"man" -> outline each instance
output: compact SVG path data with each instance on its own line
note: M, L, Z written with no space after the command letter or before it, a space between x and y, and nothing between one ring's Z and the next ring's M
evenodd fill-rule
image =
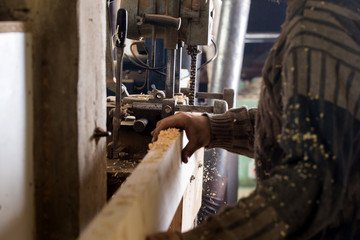
M155 141L160 130L170 127L178 127L185 130L190 143L183 149L183 162L198 148L204 146L209 148L218 147L256 158L257 187L249 197L240 200L235 206L227 207L191 231L184 233L161 233L149 239L181 239L185 240L200 239L266 239L360 239L360 47L360 0L289 0L286 19L282 32L270 53L263 70L263 83L258 108L249 110L245 108L233 109L222 115L210 116L195 116L183 113L172 116L159 122L153 133Z

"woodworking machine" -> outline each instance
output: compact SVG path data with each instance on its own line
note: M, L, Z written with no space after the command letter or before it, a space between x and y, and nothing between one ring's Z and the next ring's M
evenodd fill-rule
M196 64L200 46L212 44L212 24L214 13L212 0L122 0L120 8L117 12L115 31L113 35L115 58L116 96L108 97L108 131L112 131L112 136L108 138L107 158L108 164L108 185L109 189L108 198L113 193L145 155L148 149L148 145L151 141L150 132L156 127L156 122L179 111L193 112L222 113L226 111L229 106L233 106L234 96L234 89L225 89L223 93L196 92L198 68ZM138 56L125 56L144 68L147 74L144 80L151 88L147 92L138 94L128 94L123 83L123 64L125 44L126 39L133 41L145 45L145 39L151 43L147 52L146 61L142 61ZM180 88L182 79L180 75L181 69L181 50L184 46L191 58L191 64L185 88ZM165 89L160 89L154 84L150 84L153 71L164 77ZM157 61L155 57L158 51L164 51L166 55L166 66L156 66ZM213 99L208 101L214 105L196 105L196 98ZM156 43L159 39L163 39L165 49L158 49Z

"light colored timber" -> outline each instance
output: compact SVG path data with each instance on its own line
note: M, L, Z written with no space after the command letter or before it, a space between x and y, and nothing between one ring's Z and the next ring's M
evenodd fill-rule
M202 182L203 174L203 151L198 151L195 158L198 164L195 168L193 173L190 179L190 183L188 185L183 195L183 197L180 203L170 226L169 231L174 231L185 232L192 229L196 226L197 215L200 209L202 201L202 188L203 180Z
M199 210L201 206L202 200L203 168L204 170L203 163L203 151L196 156L198 164L195 168L190 183L187 187L183 196L182 205L182 216L181 233L189 230L196 226L195 221Z
M24 22L20 21L2 21L4 22L0 22L0 33L18 32L29 32L31 31L31 27L29 23Z
M186 189L190 183L191 176L202 161L203 157L203 149L196 152L191 158L187 164L181 163L180 153L183 146L183 141L187 141L183 134L172 140L173 142L167 149L155 148L151 149L131 175L115 194L109 202L95 218L79 238L81 240L144 240L147 235L162 231L167 231Z

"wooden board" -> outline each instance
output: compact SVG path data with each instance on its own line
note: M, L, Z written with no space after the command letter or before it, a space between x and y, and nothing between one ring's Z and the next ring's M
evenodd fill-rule
M30 24L26 22L16 21L2 21L4 22L0 22L0 33L18 32L30 32L31 28Z
M196 226L195 220L197 220L197 215L200 209L202 202L202 188L203 180L202 182L203 174L203 155L198 161L198 165L196 166L192 176L191 180L184 193L182 203L182 219L181 232L185 232L191 229Z
M198 165L196 166L192 175L189 183L185 191L182 199L180 203L173 219L170 226L169 231L174 231L185 232L194 228L197 224L197 216L201 206L202 202L202 188L203 180L202 182L203 174L203 158L202 152L198 152L196 157Z
M106 1L79 1L67 0L55 2L43 0L38 0L31 10L32 21L33 63L34 128L34 159L36 240L75 240L106 203L106 166L105 162L106 138L94 139L93 134L97 127L106 129L105 43L105 25Z
M115 239L120 240L144 240L147 235L161 231L167 231L174 216L175 212L188 185L195 168L199 166L199 161L203 159L203 148L194 154L187 164L181 163L180 155L183 144L183 134L176 138L167 150L153 149L148 153L132 174L115 194L101 212L90 224L80 237L80 240L96 240L100 239L105 240Z

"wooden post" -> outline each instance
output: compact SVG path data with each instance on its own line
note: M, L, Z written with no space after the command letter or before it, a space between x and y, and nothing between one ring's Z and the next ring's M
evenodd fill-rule
M31 9L33 21L34 105L34 159L36 219L36 225L37 239L60 239L64 240L77 238L81 231L105 203L106 198L105 149L105 139L99 139L91 138L96 127L106 128L105 63L105 1L68 0L58 1L38 0Z

